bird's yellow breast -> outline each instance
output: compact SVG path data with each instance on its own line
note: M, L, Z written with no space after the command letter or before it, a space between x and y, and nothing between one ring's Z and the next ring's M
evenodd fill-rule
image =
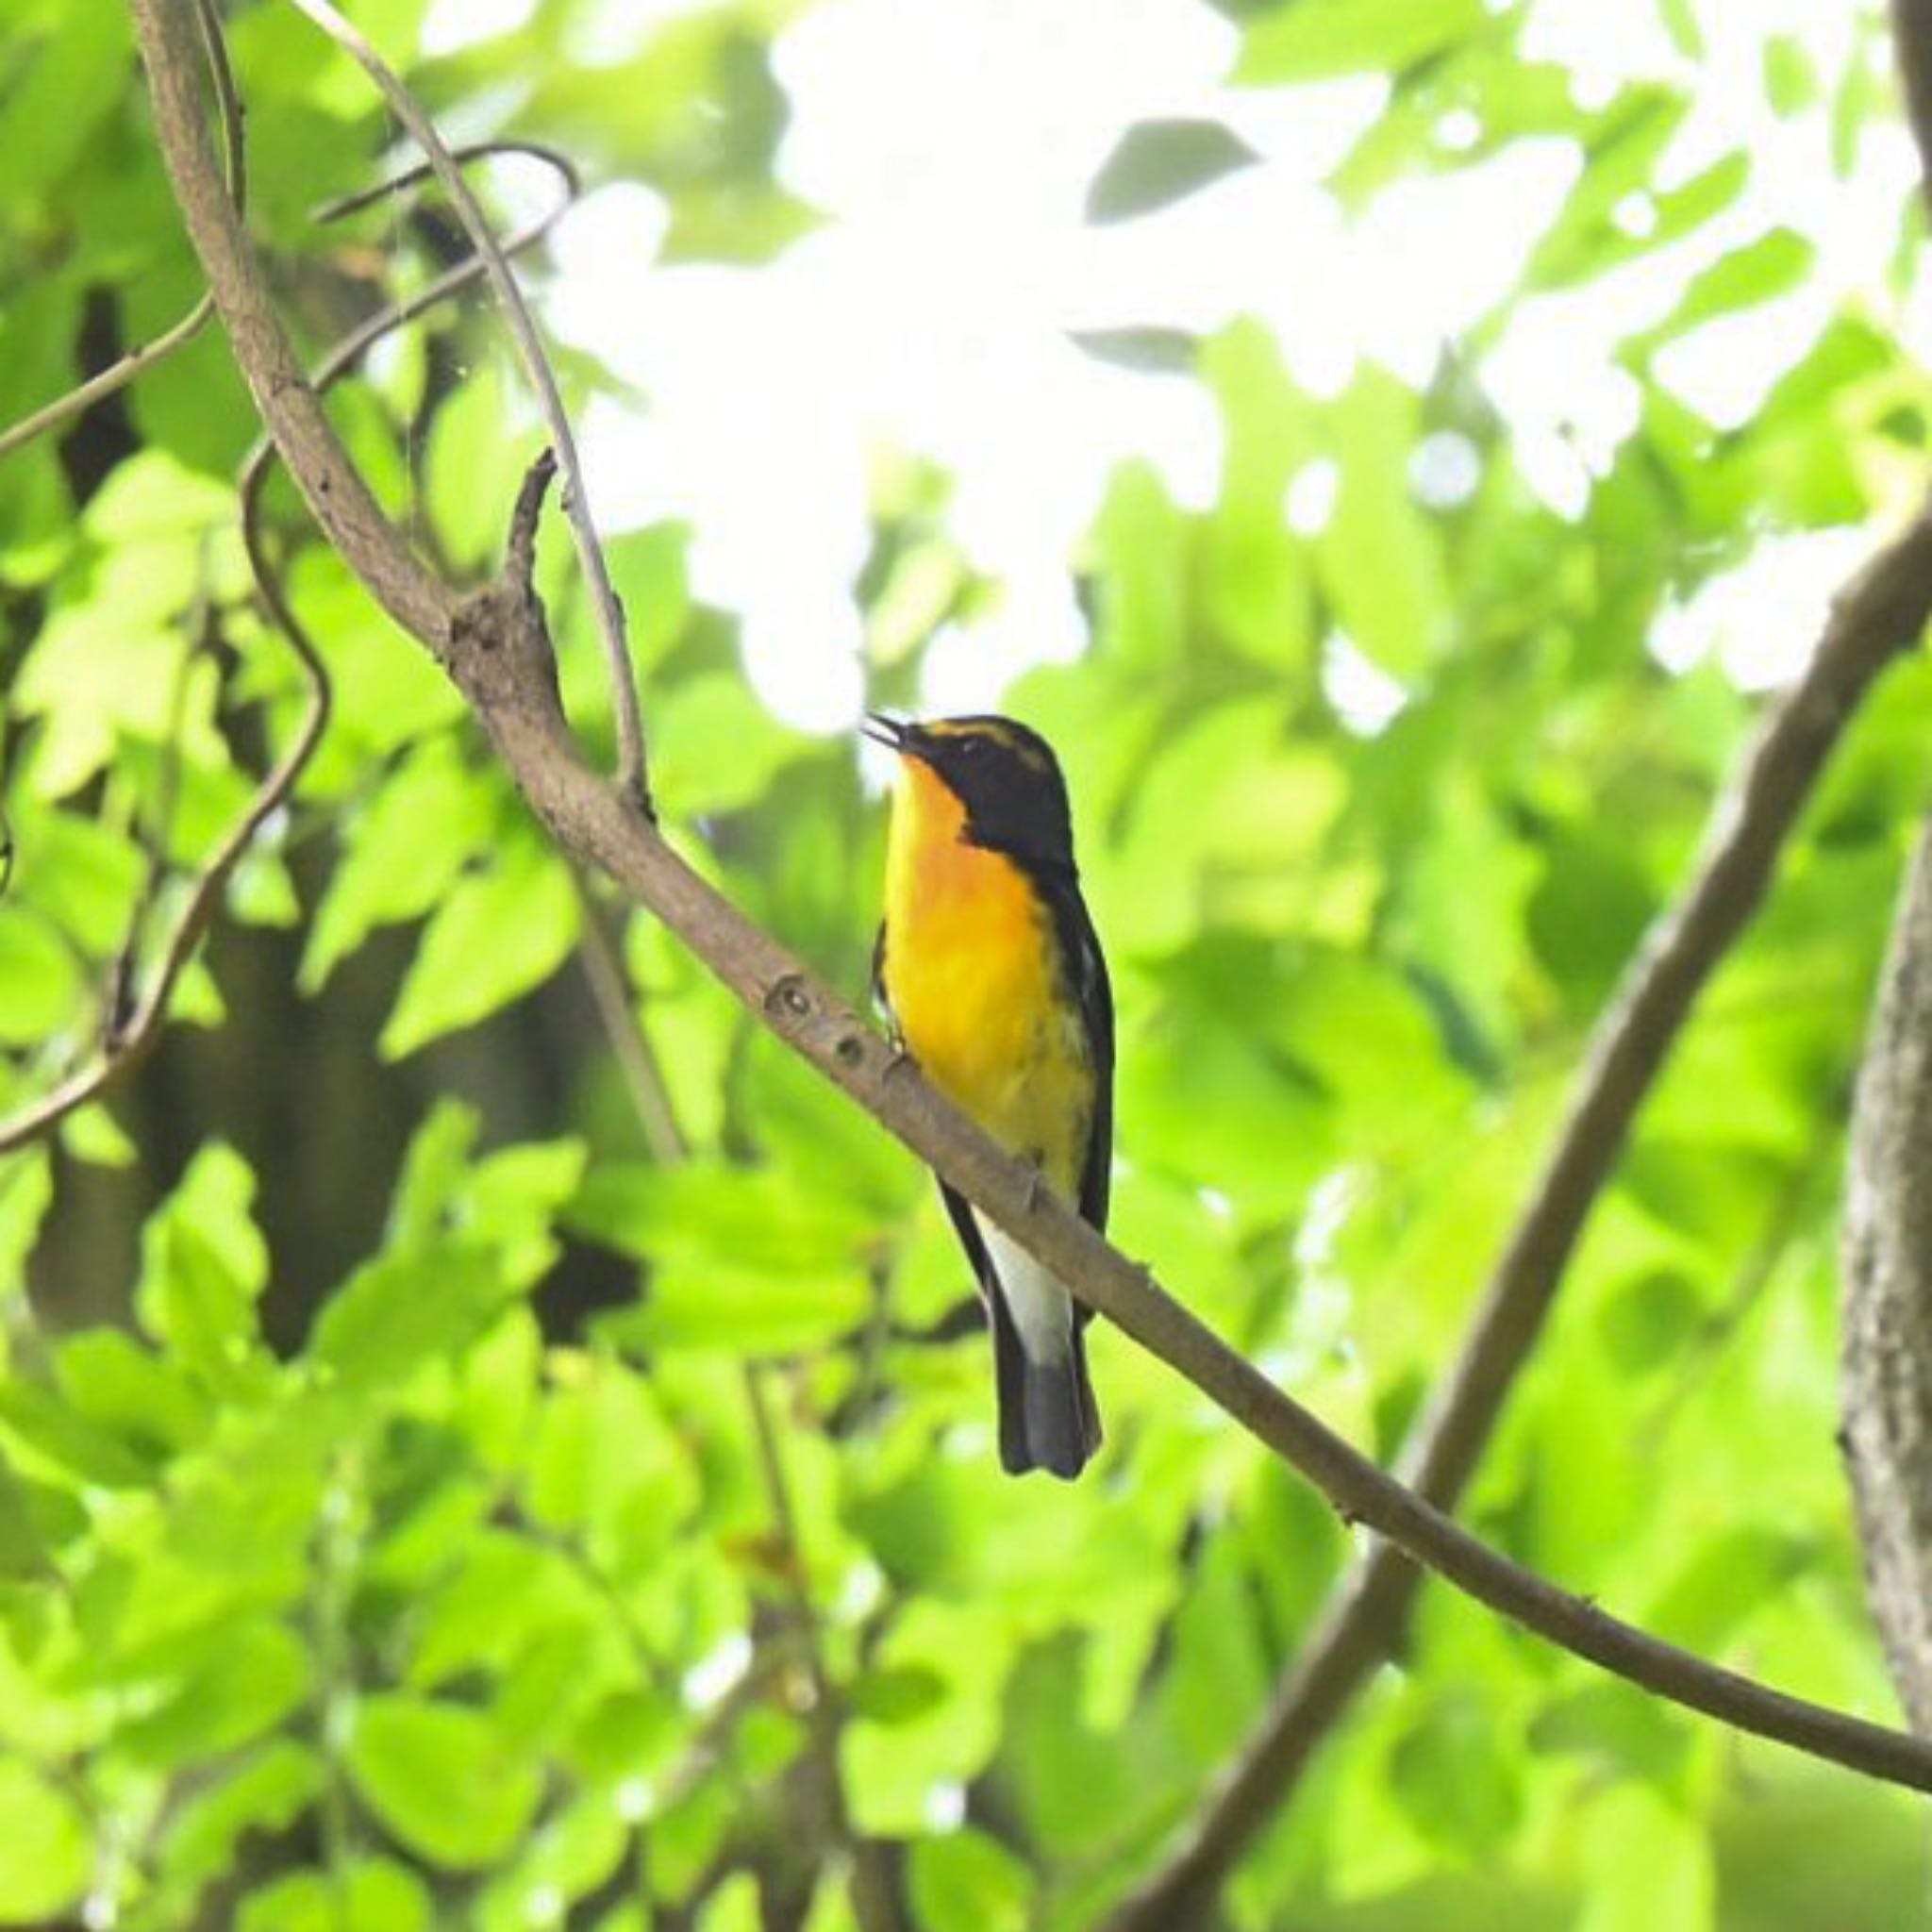
M964 841L964 810L925 765L909 757L903 760L889 838L882 975L888 999L908 1048L928 1077L1012 1153L1037 1161L1056 1191L1075 1197L1092 1115L1093 1075L1084 1025L1060 972L1052 916L1023 871L1007 857Z

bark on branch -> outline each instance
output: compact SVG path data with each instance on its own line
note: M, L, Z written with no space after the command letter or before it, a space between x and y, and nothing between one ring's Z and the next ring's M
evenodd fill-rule
M1884 1639L1893 1678L1914 1728L1932 1734L1932 821L1927 821L1907 880L1893 929L1856 1103L1843 1243L1843 1447L1852 1483L1872 1608ZM1894 0L1894 30L1907 114L1923 157L1932 159L1932 0Z
M1893 934L1857 1103L1844 1236L1843 1444L1851 1474L1872 1607L1886 1641L1892 1675L1915 1728L1932 1734L1932 824L1928 824L1910 871Z
M211 153L192 107L194 45L187 0L130 0L157 103L157 125L176 190L231 341L279 448L337 549L392 613L442 661L475 710L527 802L566 856L600 869L660 918L765 1024L1126 1333L1158 1356L1319 1487L1341 1513L1374 1529L1498 1612L1658 1694L1833 1761L1921 1790L1932 1790L1932 1744L1774 1691L1649 1637L1499 1556L1375 1466L1276 1388L1014 1163L835 995L711 887L621 794L587 766L559 711L542 609L520 570L482 595L461 602L425 570L375 508L300 375L239 225L227 217ZM1890 647L1915 631L1932 593L1932 532L1915 525L1914 570L1884 598ZM1794 726L1810 758L1823 757L1838 709Z

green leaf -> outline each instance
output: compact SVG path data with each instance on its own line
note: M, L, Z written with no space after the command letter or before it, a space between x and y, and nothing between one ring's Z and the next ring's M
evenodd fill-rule
M691 615L687 567L691 530L682 523L662 523L605 540L612 582L622 601L632 661L646 674L667 656L682 636Z
M876 1224L862 1208L824 1190L803 1188L784 1170L691 1161L672 1169L606 1163L591 1174L568 1209L572 1227L640 1259L658 1264L675 1259L722 1264L772 1276L810 1275L852 1262Z
M1098 361L1138 373L1159 375L1189 374L1197 364L1201 339L1187 330L1160 325L1149 325L1068 331L1068 339L1077 349Z
M129 51L125 21L102 19L84 8L73 8L63 20L56 16L44 35L31 35L24 78L15 68L12 86L0 98L0 151L11 156L8 193L24 208L56 187L87 151L96 130L120 96Z
M315 1322L308 1357L330 1377L357 1390L368 1390L401 1379L430 1361L441 1360L479 1336L505 1301L510 1290L493 1255L468 1245L440 1243L384 1256L357 1271L328 1300Z
M1732 152L1676 187L1659 191L1654 184L1661 156L1681 124L1687 106L1681 97L1659 89L1632 89L1613 109L1592 147L1583 179L1567 199L1557 220L1533 250L1524 280L1530 290L1563 288L1602 276L1612 269L1683 238L1730 206L1741 194L1750 175L1749 156Z
M592 1793L558 1809L536 1830L513 1865L490 1886L475 1922L481 1932L524 1932L540 1908L553 1901L577 1903L603 1886L617 1873L625 1854L630 1829L603 1793Z
M77 1414L123 1438L137 1453L159 1459L198 1441L208 1425L208 1407L181 1369L158 1357L119 1329L85 1331L58 1343L54 1356L59 1389Z
M33 1248L53 1196L51 1160L44 1148L30 1148L0 1158L0 1305L25 1283L26 1258Z
M180 678L185 641L157 616L128 613L105 602L62 604L42 628L8 697L25 714L46 719L32 754L31 781L35 796L52 800L68 796L111 762L125 740L159 743L170 729L173 693Z
M88 1513L68 1491L19 1474L4 1456L0 1456L0 1574L32 1578L49 1573L49 1546L70 1541L88 1525Z
M1093 225L1116 223L1150 213L1196 193L1232 173L1257 164L1259 158L1246 142L1218 121L1171 120L1138 123L1124 133L1089 188L1085 219Z
M47 810L16 827L19 848L9 893L68 937L71 942L96 957L111 956L122 944L144 869L139 850L130 839L114 827L66 809Z
M1369 658L1399 675L1417 672L1437 655L1446 636L1449 599L1439 538L1413 502L1408 482L1408 457L1418 436L1418 400L1395 376L1365 364L1347 392L1332 407L1331 424L1341 474L1334 511L1316 547L1322 580L1343 628Z
M1644 1624L1657 1635L1705 1656L1719 1656L1807 1565L1809 1556L1805 1541L1782 1529L1746 1524L1702 1541L1689 1556L1675 1577L1652 1607Z
M1246 85L1267 85L1322 80L1361 72L1393 73L1435 55L1482 27L1486 16L1484 0L1292 0L1261 12L1247 27L1234 78Z
M912 1720L931 1709L945 1694L945 1681L933 1671L920 1667L867 1671L851 1688L848 1700L853 1710L873 1722L887 1724Z
M1291 476L1317 448L1318 410L1287 375L1276 341L1258 322L1238 322L1205 347L1201 371L1214 393L1224 426L1224 455L1220 499L1208 522L1204 601L1216 625L1235 648L1263 666L1303 668L1313 646L1311 587L1305 550L1285 525L1283 503Z
M1611 1773L1666 1782L1680 1772L1689 1748L1685 1726L1654 1698L1624 1682L1599 1683L1552 1703L1530 1724L1526 1738L1533 1751L1574 1755L1598 1759Z
M646 1345L774 1351L828 1341L862 1323L872 1303L861 1245L874 1229L873 1222L825 1190L809 1191L778 1170L690 1164L675 1170L606 1167L593 1174L568 1212L573 1228L650 1263L645 1304L622 1321L622 1331Z
M761 1921L757 1881L750 1874L741 1873L732 1875L720 1885L706 1906L698 1922L698 1932L759 1932Z
M482 1122L475 1108L447 1095L439 1097L409 1140L394 1191L387 1227L388 1243L399 1249L423 1245L437 1240L451 1220Z
M92 1424L43 1387L24 1380L0 1378L0 1427L58 1469L100 1488L127 1490L146 1488L156 1474L149 1459L133 1452L119 1437Z
M609 1333L644 1348L722 1350L736 1354L780 1354L824 1346L861 1328L874 1307L873 1292L862 1272L854 1267L824 1277L775 1277L735 1270L727 1263L672 1261L654 1271L646 1297L637 1309L610 1318Z
M1814 104L1820 98L1820 83L1808 51L1801 39L1791 34L1774 34L1765 40L1762 57L1763 84L1767 100L1780 119L1790 119Z
M1623 1284L1605 1303L1600 1320L1607 1350L1620 1372L1631 1375L1642 1374L1676 1357L1707 1319L1704 1302L1691 1281L1677 1270L1660 1268L1646 1271Z
M652 709L652 773L654 789L669 817L682 819L738 810L762 798L776 773L808 748L808 740L780 724L748 690L740 675L736 673L694 676L675 685Z
M402 1865L385 1858L358 1857L350 1861L340 1881L327 1873L299 1872L284 1874L247 1895L236 1923L236 1932L427 1932L436 1922L433 1894L421 1876Z
M1521 1782L1514 1762L1502 1747L1493 1715L1467 1692L1439 1701L1397 1740L1390 1759L1391 1787L1403 1810L1427 1837L1471 1859L1493 1856L1518 1824L1524 1807Z
M0 1816L7 1824L0 1835L0 1924L26 1926L63 1914L78 1904L90 1879L92 1851L85 1820L73 1800L18 1758L0 1758Z
M871 663L883 669L903 661L925 642L958 607L969 582L965 560L951 543L934 541L910 544L895 557L867 613L867 655Z
M567 869L530 836L514 839L498 861L459 880L431 921L377 1043L385 1058L399 1059L446 1033L476 1024L544 981L566 960L577 938L576 907Z
M425 461L430 513L448 556L458 564L474 571L493 558L527 454L505 429L510 415L509 385L498 356L492 354L475 358L437 410L431 424Z
M310 1690L308 1647L279 1624L257 1622L227 1629L219 1654L183 1678L156 1708L121 1728L116 1742L136 1762L158 1772L169 1772L228 1753L274 1730L302 1704Z
M0 905L0 1045L30 1046L75 1025L80 1015L85 982L78 962L51 927L24 905Z
M211 1386L233 1391L245 1385L244 1370L259 1345L255 1307L269 1275L267 1249L250 1216L256 1178L243 1158L224 1143L212 1142L199 1151L174 1194L149 1221L143 1234L143 1266L134 1303L143 1329L186 1367Z
M341 832L346 848L309 929L298 980L305 992L322 988L334 967L379 926L420 917L443 901L466 865L488 842L498 812L497 787L467 770L453 740L438 736L415 750L376 791L366 810L347 816Z
M1669 317L1625 344L1625 356L1647 357L1663 343L1710 321L1774 299L1804 283L1817 257L1814 244L1790 228L1773 229L1746 245L1728 252L1692 279Z
M1705 52L1705 41L1692 0L1657 0L1659 15L1678 53L1688 59L1701 59Z
M1031 1888L1024 1865L994 1839L972 1826L963 1826L946 1837L916 1839L909 1858L909 1893L924 1932L1023 1932L1027 1924Z
M243 1840L251 1833L286 1831L315 1799L323 1785L324 1770L317 1757L308 1748L285 1738L271 1740L185 1799L168 1824L160 1844L160 1888L179 1922L187 1923L204 1888L232 1869Z
M1117 657L1123 666L1145 673L1175 661L1185 647L1185 575L1182 523L1156 470L1141 461L1129 461L1114 471L1094 533L1099 603L1097 640L1101 651Z
M1578 1932L1654 1932L1666 1925L1674 1932L1713 1932L1716 1923L1716 1886L1710 1849L1702 1826L1648 1787L1625 1785L1609 1790L1590 1807L1584 1853L1589 1874L1587 1903L1577 1922Z
M541 1790L537 1768L511 1753L481 1713L460 1706L395 1693L370 1695L358 1705L347 1751L348 1769L361 1801L407 1850L445 1870L474 1870L501 1858L516 1844L534 1814Z

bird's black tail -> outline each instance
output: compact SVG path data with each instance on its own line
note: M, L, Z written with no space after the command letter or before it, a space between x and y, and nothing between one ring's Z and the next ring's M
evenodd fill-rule
M1010 1474L1041 1468L1064 1479L1075 1478L1101 1444L1102 1431L1086 1362L1084 1337L1077 1318L1070 1325L1064 1352L1056 1356L1030 1356L997 1287L991 1296L1002 1466Z

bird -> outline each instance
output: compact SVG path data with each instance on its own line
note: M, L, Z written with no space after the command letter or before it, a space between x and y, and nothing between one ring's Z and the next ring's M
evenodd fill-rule
M1115 1039L1112 995L1103 951L1079 889L1066 785L1055 754L1036 732L1006 716L978 715L909 722L870 712L863 732L899 755L887 842L883 918L874 950L873 985L898 1043L934 1085L1101 1232L1109 1206ZM1103 1431L1087 1366L1084 1330L1091 1313L1055 1276L941 1179L939 1190L984 1300L992 1340L1001 1464L1009 1474L1041 1469L1066 1480L1077 1475L1099 1447Z

